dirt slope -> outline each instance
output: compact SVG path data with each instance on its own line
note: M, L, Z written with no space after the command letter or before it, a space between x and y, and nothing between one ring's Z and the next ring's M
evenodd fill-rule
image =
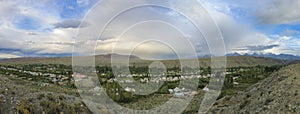
M299 113L300 111L300 92L299 94L300 88L300 64L294 64L296 65L291 65L282 69L277 72L273 73L271 76L247 89L247 90L233 97L226 97L219 100L216 104L210 111L210 113Z

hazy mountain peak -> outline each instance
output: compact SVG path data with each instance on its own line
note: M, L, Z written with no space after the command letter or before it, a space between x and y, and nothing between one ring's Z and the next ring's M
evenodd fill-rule
M248 56L261 57L265 57L278 59L285 60L300 60L300 56L290 55L292 54L281 54L265 53L266 54L260 53L255 53L249 54L251 53L240 54L236 52L232 53L226 55L228 56Z

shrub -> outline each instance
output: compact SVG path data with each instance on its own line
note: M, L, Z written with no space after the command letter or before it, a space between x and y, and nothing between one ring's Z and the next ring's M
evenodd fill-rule
M0 95L0 113L4 112L3 111L3 99Z
M23 99L17 107L17 111L22 114L29 114L34 113L34 108L33 104L28 101L28 99L24 99L24 101Z
M43 94L38 94L37 99L40 100L46 96Z
M67 98L63 95L60 95L58 96L59 100L65 100Z
M242 109L248 104L250 103L250 100L246 100L242 102L239 108Z
M50 93L46 95L47 99L50 101L55 101L55 97L51 94Z
M271 98L267 98L265 102L265 106L266 105L273 101L273 99Z

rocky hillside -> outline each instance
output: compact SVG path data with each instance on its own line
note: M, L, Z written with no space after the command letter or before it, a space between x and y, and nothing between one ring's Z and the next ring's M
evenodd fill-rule
M210 111L210 113L298 113L300 110L300 94L299 90L300 86L300 64L294 64L296 65L291 65L282 69L277 72L273 73L271 76L252 86L246 90L232 97L228 96L221 99L216 103Z
M17 78L14 78L10 76L6 76L0 75L0 114L38 114L46 113L49 114L57 114L55 113L68 114L82 113L84 114L91 113L84 104L79 97L75 89L70 89L50 84L51 85L45 86L40 86L36 85L32 82Z

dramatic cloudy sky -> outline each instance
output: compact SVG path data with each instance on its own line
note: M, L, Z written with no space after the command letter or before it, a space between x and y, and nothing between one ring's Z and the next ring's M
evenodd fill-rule
M47 56L70 56L73 52L73 45L89 44L95 49L97 54L116 52L119 53L133 53L142 56L152 58L163 58L175 56L174 49L178 53L183 53L191 50L187 43L183 43L187 38L191 43L198 55L204 55L209 54L209 48L202 37L190 22L186 21L186 17L184 17L171 10L158 7L147 7L125 12L107 26L103 34L97 41L97 46L92 45L96 41L90 40L82 41L75 37L77 30L82 31L89 31L85 35L99 34L100 28L94 28L99 21L103 21L106 16L111 14L111 10L119 8L123 5L113 0L109 6L91 10L100 0L0 0L0 58L6 58ZM298 9L300 6L300 0L267 0L263 2L258 0L198 0L207 10L217 24L223 36L227 53L239 52L240 53L273 53L277 54L284 53L288 54L299 55L300 49L300 13ZM150 37L162 42L144 42ZM185 7L194 10L193 4L185 4ZM170 27L170 23L179 26L180 30ZM75 50L77 54L84 53L84 50ZM155 20L146 22L145 20L150 18ZM90 15L84 18L90 10ZM170 0L170 6L174 4ZM127 50L134 49L134 52ZM142 21L137 24L136 21ZM90 36L94 38L99 36Z

